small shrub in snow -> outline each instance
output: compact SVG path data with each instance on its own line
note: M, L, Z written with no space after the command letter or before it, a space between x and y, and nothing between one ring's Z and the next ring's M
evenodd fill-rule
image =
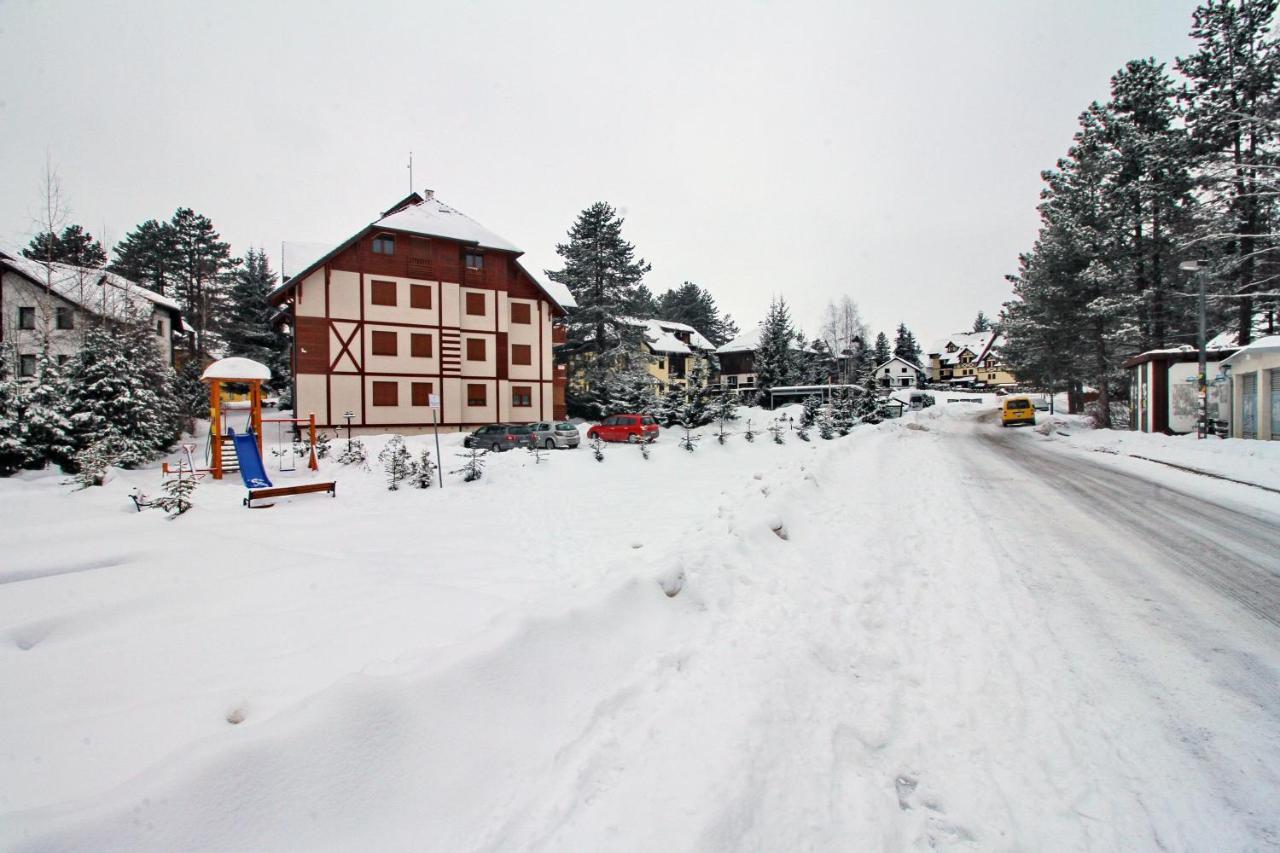
M737 419L737 409L740 404L739 393L735 390L730 390L723 393L717 398L713 407L713 417L721 422Z
M389 490L398 490L401 482L410 478L415 474L416 465L401 436L397 435L390 439L378 457L383 466L387 479Z
M151 501L151 505L160 509L174 516L181 515L193 507L192 497L196 486L194 474L187 472L180 468L176 476L172 477L164 482L163 489L165 494Z
M781 419L775 419L770 426L768 430L772 436L774 443L779 444L785 444L784 439L785 427L782 426Z
M820 437L825 440L829 440L835 437L836 431L833 416L830 407L824 407L819 413L816 424Z
M95 442L77 453L74 459L76 473L72 479L83 488L103 485L109 468L114 465L119 454L118 446L113 438L108 437Z
M536 442L532 442L526 446L526 451L535 459L535 465L540 464L546 456L545 451Z
M822 404L820 397L812 395L804 399L802 406L802 411L800 419L800 425L802 429L807 430L815 426Z
M755 432L753 431L751 419L747 419L746 426L743 436L749 442L753 442L755 437Z
M694 451L701 436L694 434L689 426L685 425L683 431L683 435L679 442L680 447L690 452Z
M367 451L362 442L358 439L351 439L337 458L338 463L345 465L355 465L361 467L367 467Z
M438 467L432 459L430 450L424 449L416 463L415 471L410 479L413 486L419 489L426 489L432 487Z
M592 450L594 458L598 461L602 462L604 459L604 455L603 451L604 443L598 436L594 436L589 443Z
M476 481L482 478L485 461L484 457L489 451L473 448L455 455L467 461L461 467L448 473L455 474L462 474L464 482Z
M651 446L654 440L652 436L645 436L636 443L640 450L643 459L647 461L650 457Z
M831 415L833 427L840 436L847 436L856 422L855 404L847 389L839 389L834 392L831 404Z
M325 459L330 456L332 449L331 438L327 433L318 431L316 441L316 447L315 447L317 459Z

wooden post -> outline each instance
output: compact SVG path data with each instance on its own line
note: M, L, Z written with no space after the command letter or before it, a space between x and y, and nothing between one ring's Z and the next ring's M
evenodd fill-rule
M251 423L256 439L260 456L263 452L262 418L261 380L252 380L250 393L251 399Z
M317 443L316 424L316 417L314 413L310 413L309 418L309 427L310 457L308 467L314 471L318 470L318 462L316 450Z
M221 381L214 377L210 382L210 453L212 474L215 480L221 480L223 475L222 462L222 435L220 413Z

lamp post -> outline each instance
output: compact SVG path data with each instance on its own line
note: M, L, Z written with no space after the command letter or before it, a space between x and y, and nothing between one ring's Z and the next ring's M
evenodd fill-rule
M346 424L348 432L348 441L347 446L350 450L352 438L352 421L355 413L349 410L344 412L343 418L346 420Z
M1207 431L1207 368L1206 335L1205 276L1206 261L1200 260L1190 260L1180 263L1180 270L1197 272L1198 290L1198 369L1197 386L1200 397L1200 414L1197 432L1198 439L1205 439Z

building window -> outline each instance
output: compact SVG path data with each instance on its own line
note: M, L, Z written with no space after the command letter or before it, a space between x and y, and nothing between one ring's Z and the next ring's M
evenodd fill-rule
M738 384L738 377L734 375L728 376L728 383L730 387L736 387Z
M656 362L656 366L658 370L666 370L666 363L664 358L658 358Z
M163 320L157 319L156 322L156 334L160 336L164 336L164 324Z
M486 299L484 293L467 293L465 305L466 314L470 316L485 316L487 312L486 309Z
M56 328L60 330L69 330L74 329L74 318L72 309L68 307L57 307L55 316Z
M18 328L21 330L35 330L35 308L30 306L24 306L18 308Z
M371 301L373 305L393 306L397 306L397 292L396 283L391 281L373 280L371 283Z
M33 354L23 354L19 356L19 376L23 378L30 378L36 376L36 356Z
M414 333L411 336L411 356L417 358L429 358L433 356L433 350L432 337L430 334Z
M410 307L414 309L432 309L432 295L430 286L426 285L415 285L410 285Z
M398 353L397 338L398 336L396 332L388 331L373 331L371 334L372 350L372 354L376 356L396 356Z
M393 236L384 234L375 237L372 242L372 249L373 253L389 256L394 255L395 247L395 241Z
M532 390L530 386L512 386L512 407L532 407Z
M466 357L468 361L483 361L487 360L487 350L485 338L468 338L466 341Z
M398 406L398 383L393 381L373 381L372 386L373 397L372 404L375 406Z
M487 405L487 386L483 384L467 384L467 406L483 406Z
M411 404L416 407L424 407L430 405L430 396L433 392L433 383L429 382L413 382L411 385Z
M465 256L465 265L467 269L476 271L483 270L484 266L484 258L482 254L474 252L467 252Z
M511 365L532 365L532 358L531 345L523 344L513 344L511 348Z
M510 309L511 323L516 324L531 324L531 306L526 303L519 303L513 302Z

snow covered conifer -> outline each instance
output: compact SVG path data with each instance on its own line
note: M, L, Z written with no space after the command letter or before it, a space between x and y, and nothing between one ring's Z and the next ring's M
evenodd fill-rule
M892 351L887 336L882 332L877 335L874 345L873 368L883 364L892 357Z
M76 451L71 424L65 415L67 386L55 361L46 347L38 357L35 380L26 388L26 404L21 426L22 440L26 453L26 467L39 469L50 463L69 468Z
M164 482L163 487L165 494L153 500L151 504L176 517L191 509L193 505L192 498L196 485L196 480L193 472L187 472L180 468L176 476L172 477Z
M854 406L854 401L847 389L839 389L833 393L831 403L831 414L833 426L841 436L848 435L856 421Z
M755 368L757 372L757 386L762 397L773 387L791 385L799 376L799 366L796 355L795 331L792 325L788 308L783 298L773 300L761 328L759 343L755 356Z
M363 443L360 439L350 439L335 461L344 465L354 465L358 467L367 467L367 451Z
M683 435L679 443L681 447L687 451L692 452L696 449L697 444L700 440L701 436L693 433L691 427L686 424L683 430Z
M589 446L591 447L595 460L600 462L604 461L604 454L603 449L604 445L603 440L596 436L590 439Z
M412 477L415 473L416 465L401 436L395 435L387 443L378 456L388 480L388 490L398 490L401 482Z
M755 437L755 433L753 429L751 419L746 420L746 426L743 436L749 442L753 442Z
M833 414L831 406L827 405L821 409L816 420L816 424L820 437L827 441L834 438L836 433Z
M768 429L772 436L774 443L779 444L785 444L784 435L786 431L785 427L780 423L780 420L775 418Z
M430 449L424 449L417 461L414 473L411 479L412 484L415 488L422 489L432 488L438 467L432 459Z
M25 464L27 457L27 451L22 432L22 420L26 406L26 384L8 374L6 358L0 357L0 476L9 476Z
M74 457L75 480L83 488L103 485L109 468L116 463L118 452L114 438L107 438L94 443L80 450Z
M892 355L914 364L919 364L922 350L914 335L905 325L905 323L900 323L897 329ZM979 321L985 321L985 315L979 312ZM985 331L988 329L977 329L975 324L975 331Z
M684 402L684 394L678 386L671 386L655 403L651 411L653 416L662 426L670 427L680 423L683 415Z
M741 403L738 392L733 389L722 391L712 406L713 418L720 421L736 420L738 416L738 408Z
M486 454L489 452L474 447L455 455L465 460L464 464L459 468L448 473L454 474L462 473L464 482L473 482L482 478Z
M803 399L802 406L802 411L800 419L800 426L805 429L811 428L816 424L817 418L822 406L822 401L820 397L816 395L812 395Z

